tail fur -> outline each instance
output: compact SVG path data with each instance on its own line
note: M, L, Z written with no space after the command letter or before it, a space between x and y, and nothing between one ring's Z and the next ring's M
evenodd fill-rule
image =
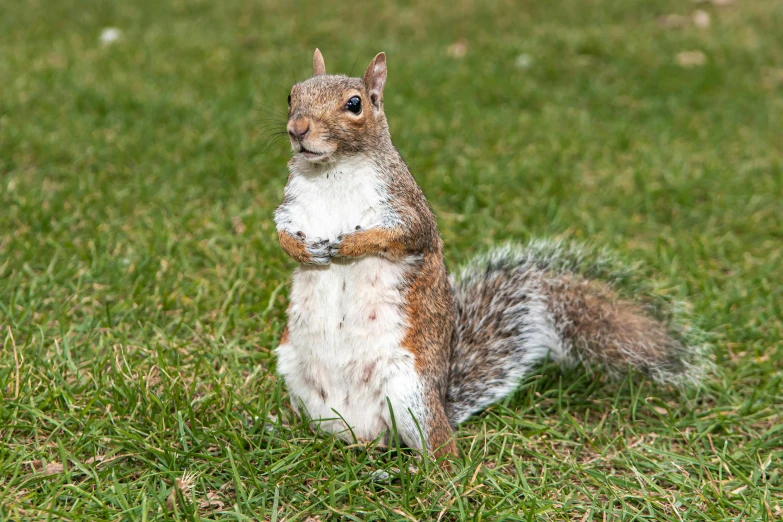
M534 240L524 248L508 246L492 251L465 267L453 283L458 311L457 336L451 360L447 406L449 421L455 425L514 391L524 376L547 357L564 366L576 365L599 366L610 374L619 375L632 368L662 383L681 385L698 382L707 367L704 356L706 344L697 329L684 327L679 310L649 289L630 282L633 271L606 254L598 254L578 245ZM621 296L620 290L625 285L635 296L634 302Z

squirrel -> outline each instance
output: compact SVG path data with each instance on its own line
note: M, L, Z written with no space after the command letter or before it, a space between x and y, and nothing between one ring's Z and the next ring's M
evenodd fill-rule
M530 370L548 358L566 366L579 363L599 365L613 374L632 369L665 383L681 383L698 379L698 348L680 342L665 322L655 318L641 305L618 295L610 282L587 277L578 269L580 252L551 243L532 243L526 248L506 246L473 261L455 279L448 276L443 257L443 245L432 209L391 140L382 100L388 71L384 52L376 55L361 78L326 74L323 55L315 49L312 77L293 86L288 97L287 132L293 151L282 204L274 212L280 247L299 264L293 273L286 324L276 350L277 368L289 392L294 409L320 428L350 441L379 439L385 443L395 428L403 445L439 456L458 455L453 429L467 418L511 393Z

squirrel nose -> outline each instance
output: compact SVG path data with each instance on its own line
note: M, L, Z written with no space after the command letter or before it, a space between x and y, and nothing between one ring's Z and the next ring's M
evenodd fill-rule
M310 131L310 122L303 118L298 118L295 120L289 121L287 125L287 130L289 135L294 139L300 141L306 138Z

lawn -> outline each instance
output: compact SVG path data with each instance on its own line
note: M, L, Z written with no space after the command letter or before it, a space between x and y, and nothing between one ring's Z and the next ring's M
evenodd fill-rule
M783 2L756 0L709 2L618 0L394 2L152 1L0 0L0 519L135 520L775 520L783 513ZM286 179L287 144L276 138L290 83L308 77L314 47L323 50L328 71L360 74L377 51L387 52L389 73L384 100L394 140L437 214L451 270L494 243L540 237L575 239L605 246L641 263L640 277L654 279L660 292L691 303L694 320L712 336L715 371L700 388L680 391L635 378L622 382L546 367L525 381L516 395L468 421L457 433L462 459L449 474L407 451L380 451L314 434L294 418L283 385L275 376L273 350L283 326L292 263L277 245L272 217ZM112 26L120 30L118 40L101 43L101 33Z

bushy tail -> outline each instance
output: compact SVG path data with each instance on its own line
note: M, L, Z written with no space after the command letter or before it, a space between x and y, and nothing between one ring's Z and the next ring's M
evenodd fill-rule
M578 245L534 240L525 247L505 246L475 260L453 281L458 311L457 338L452 354L447 402L447 414L453 426L515 390L526 373L548 357L565 366L582 363L589 367L597 365L610 374L623 374L631 367L659 382L680 385L698 382L707 367L704 355L706 344L698 329L685 327L679 310L644 283L634 282L631 276L634 271L606 254L599 254ZM634 296L633 302L621 296L623 290Z

